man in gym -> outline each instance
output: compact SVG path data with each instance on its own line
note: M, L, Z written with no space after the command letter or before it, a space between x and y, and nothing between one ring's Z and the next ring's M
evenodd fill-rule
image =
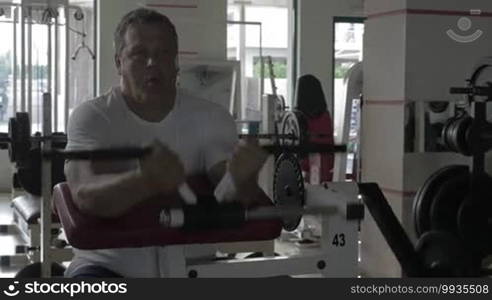
M215 104L183 94L176 87L178 68L178 39L175 27L166 16L151 10L140 8L125 15L118 26L114 35L115 61L121 83L103 96L83 103L75 109L69 120L67 150L84 150L126 147L143 147L152 145L152 153L143 159L117 162L66 161L65 172L76 206L84 213L103 218L113 218L121 216L130 211L138 204L152 199L166 203L166 196L177 190L190 174L205 174L216 187L216 198L228 201L240 201L244 206L254 205L262 192L257 183L256 178L267 156L256 144L238 142L235 122L226 110ZM74 249L75 257L66 273L67 277L159 277L163 251L161 247L107 249L90 251Z

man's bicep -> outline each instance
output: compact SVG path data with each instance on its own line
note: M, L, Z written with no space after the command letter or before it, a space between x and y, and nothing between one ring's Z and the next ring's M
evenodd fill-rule
M75 108L69 119L67 130L67 134L68 138L67 143L66 150L88 150L106 148L109 137L110 139L110 134L108 131L109 125L107 120L102 113L95 108L91 103L86 102Z

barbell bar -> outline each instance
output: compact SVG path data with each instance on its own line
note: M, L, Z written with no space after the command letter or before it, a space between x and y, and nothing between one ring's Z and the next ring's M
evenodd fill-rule
M148 147L145 148L129 147L127 148L101 149L97 150L86 150L77 151L54 149L48 151L44 151L41 155L45 158L63 158L69 160L110 160L140 158L152 153L152 148ZM346 152L347 148L345 145L333 145L311 144L304 144L306 145L294 146L283 146L271 145L259 146L265 151L272 154L287 152L302 154L315 153L342 153Z

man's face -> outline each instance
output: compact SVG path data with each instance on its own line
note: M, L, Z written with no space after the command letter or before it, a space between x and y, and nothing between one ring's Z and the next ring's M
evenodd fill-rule
M125 36L125 46L116 58L116 63L119 73L122 77L122 83L124 92L128 94L136 101L140 103L146 103L152 101L162 101L164 96L174 92L176 87L177 65L176 67L177 46L174 40L173 33L169 27L160 23L154 24L133 24L129 26Z

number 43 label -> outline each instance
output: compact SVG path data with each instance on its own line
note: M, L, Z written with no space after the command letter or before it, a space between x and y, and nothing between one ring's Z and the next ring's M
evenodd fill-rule
M336 247L344 247L346 243L345 240L345 234L341 233L339 234L335 234L333 239L332 241L332 245L334 245Z

